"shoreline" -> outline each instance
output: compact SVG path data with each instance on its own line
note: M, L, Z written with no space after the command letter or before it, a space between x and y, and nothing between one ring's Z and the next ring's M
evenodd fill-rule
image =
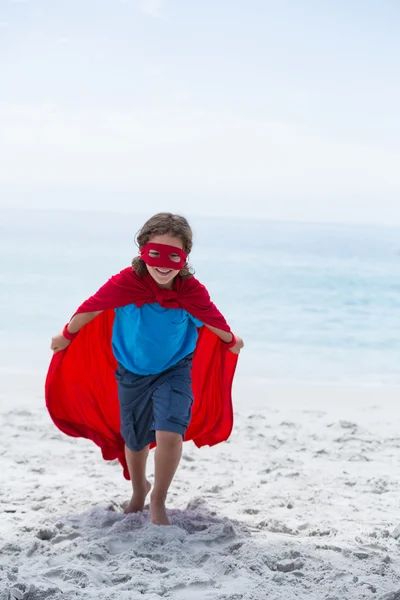
M386 382L339 381L323 380L268 379L241 371L239 362L238 372L235 377L233 388L234 395L243 395L248 390L260 392L267 390L279 393L297 390L304 391L308 390L313 391L322 390L343 391L355 390L369 394L375 391L382 391L385 395L400 392L400 383ZM2 379L3 389L2 393L4 396L24 393L28 396L43 394L46 374L50 359L41 372L36 368L29 370L24 370L19 367L0 367L0 375Z

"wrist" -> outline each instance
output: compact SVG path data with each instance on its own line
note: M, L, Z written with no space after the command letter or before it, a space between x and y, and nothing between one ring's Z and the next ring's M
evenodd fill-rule
M230 342L224 342L224 346L228 349L229 349L235 346L236 344L236 338L234 334L232 333L231 332L232 338Z
M72 341L78 334L78 332L74 333L72 333L68 331L68 327L69 323L67 323L64 327L62 331L62 334L67 340Z

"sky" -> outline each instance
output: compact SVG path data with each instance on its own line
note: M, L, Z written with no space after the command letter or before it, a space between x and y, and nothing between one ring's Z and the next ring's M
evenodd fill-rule
M0 0L0 207L102 210L139 213L166 210L188 214L331 222L384 223L400 225L400 1L391 0L95 0Z

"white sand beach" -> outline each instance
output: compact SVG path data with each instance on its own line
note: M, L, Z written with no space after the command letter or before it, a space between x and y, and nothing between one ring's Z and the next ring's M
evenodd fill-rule
M235 428L230 441L215 448L196 449L192 444L185 444L184 456L169 497L171 528L151 526L148 513L124 516L123 508L130 495L130 483L124 480L119 464L103 462L98 448L89 442L66 437L53 426L45 409L40 379L2 375L1 403L1 483L0 600L58 600L152 600L169 598L179 600L289 600L293 599L332 600L362 599L393 600L400 599L400 460L400 413L398 388L275 386L238 380L235 390Z

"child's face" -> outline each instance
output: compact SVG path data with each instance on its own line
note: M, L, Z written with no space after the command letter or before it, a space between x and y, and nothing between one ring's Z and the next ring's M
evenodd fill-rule
M173 280L179 274L179 269L175 270L176 269L152 267L146 264L148 272L160 287L169 288L173 288ZM177 237L171 236L167 233L162 235L157 235L152 237L149 241L155 243L173 246L182 250L183 248L183 243L181 239ZM177 255L177 262L181 261L179 255ZM173 255L170 258L174 261ZM154 251L150 251L151 254Z

